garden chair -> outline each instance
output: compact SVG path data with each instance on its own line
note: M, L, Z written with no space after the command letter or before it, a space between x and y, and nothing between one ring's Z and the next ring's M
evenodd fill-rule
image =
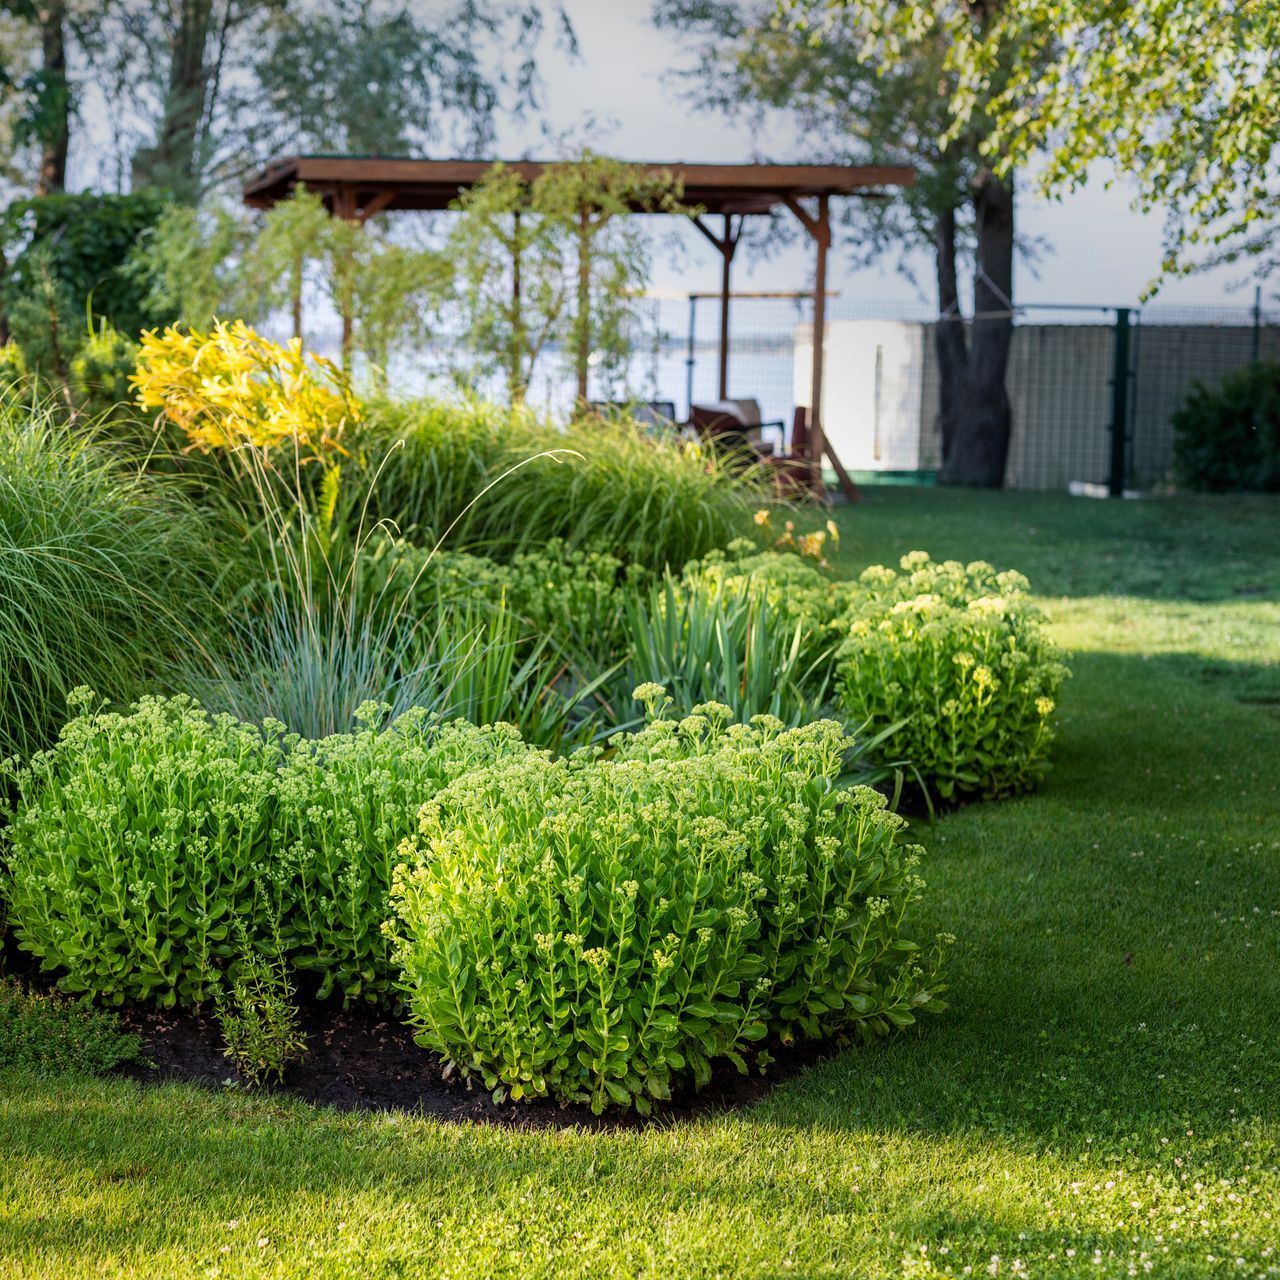
M726 399L690 406L689 426L700 437L718 449L729 452L753 452L762 459L772 457L783 451L785 424L780 420L762 421L759 402L753 399Z

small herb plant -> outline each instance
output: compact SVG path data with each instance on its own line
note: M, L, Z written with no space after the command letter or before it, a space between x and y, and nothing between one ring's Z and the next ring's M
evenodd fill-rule
M718 1060L747 1070L749 1054L775 1038L786 1042L854 1032L867 1037L912 1024L918 1013L943 1008L937 969L904 934L904 922L925 888L914 869L922 851L902 838L904 824L871 789L841 790L836 784L849 743L839 725L827 721L788 731L773 716L733 725L728 707L709 703L678 722L660 717L668 701L661 687L639 688L651 721L639 734L615 736L609 756L592 749L562 760L534 750L459 778L421 810L419 838L405 843L394 883L392 934L407 1003L421 1043L442 1055L450 1068L480 1079L501 1098L551 1097L646 1110L682 1080L703 1084Z
M116 1014L93 1007L86 999L74 1001L60 995L39 992L11 979L0 978L0 1068L11 1067L42 1072L79 1072L98 1075L139 1057L140 1044L137 1037L123 1030Z
M1018 572L997 572L987 563L934 562L922 551L903 556L899 571L876 565L861 574L841 623L847 637L839 649L837 677L842 709L851 720L875 727L895 726L879 747L890 758L909 761L928 788L945 799L970 794L993 796L1032 787L1046 772L1059 686L1069 673L1056 646L1044 634L1043 615L1027 597L1028 581Z
M241 1076L251 1084L260 1085L272 1079L279 1083L290 1064L302 1061L307 1051L307 1042L294 1001L295 994L286 966L280 958L270 959L256 952L247 951L232 971L226 992L219 990L215 997L215 1014L225 1042L225 1055L233 1061Z

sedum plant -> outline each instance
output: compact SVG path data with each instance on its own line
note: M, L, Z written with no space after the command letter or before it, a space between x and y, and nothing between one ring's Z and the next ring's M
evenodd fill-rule
M280 879L292 887L281 903L282 947L298 969L316 974L321 999L339 991L345 1000L384 1001L392 990L393 972L389 942L382 930L398 843L413 827L423 796L436 793L460 775L526 749L516 727L503 723L483 730L461 721L443 725L422 710L410 711L387 725L385 705L360 708L358 728L352 733L294 742L272 784L275 801L271 857Z
M125 714L94 710L91 695L81 690L73 702L78 713L52 748L11 772L18 799L3 841L9 874L1 886L18 943L50 969L60 970L63 990L90 993L110 1003L149 999L166 1006L203 1004L219 990L225 971L244 948L271 948L297 970L316 974L322 995L335 991L348 1001L384 999L392 986L388 948L382 933L395 849L423 800L461 773L524 747L513 726L443 725L420 710L385 725L386 707L364 707L357 731L314 741L287 734L278 720L259 727L202 711L190 698L145 698Z
M405 842L394 882L392 936L406 1000L420 1043L443 1056L447 1069L478 1078L501 1099L539 1097L647 1109L683 1081L704 1084L716 1062L767 1065L766 1044L856 1032L865 1038L913 1023L918 1013L943 1008L935 962L923 963L903 924L925 888L915 869L921 850L903 838L904 824L871 789L842 790L836 783L849 742L839 726L829 720L788 731L772 716L734 725L729 708L710 703L680 721L659 718L667 700L658 685L636 690L649 701L650 723L639 734L614 737L611 755L592 749L563 760L532 750L459 778L421 809L418 839Z
M144 698L127 714L95 710L88 690L77 690L70 700L74 716L55 744L12 775L19 799L3 839L9 874L3 885L16 940L48 969L60 969L62 990L93 995L111 1003L152 999L164 1005L201 1003L217 988L220 969L233 954L233 927L252 935L266 931L268 898L279 886L268 857L271 782L285 754L281 739L225 717L210 718L188 698Z
M1027 597L1028 580L1013 570L998 573L988 563L933 562L925 552L914 551L901 558L899 571L875 565L862 573L841 623L847 637L839 649L837 678L842 709L848 717L873 727L896 726L881 742L882 751L909 762L928 788L946 800L971 795L995 796L1027 789L1044 775L1054 734L1052 719L1061 682L1069 675L1060 651L1044 634L1043 615Z

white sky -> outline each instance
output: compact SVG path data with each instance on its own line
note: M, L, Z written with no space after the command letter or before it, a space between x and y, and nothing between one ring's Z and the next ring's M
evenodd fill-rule
M564 0L580 41L581 59L575 62L547 52L542 62L547 93L544 123L554 134L579 133L592 118L613 124L596 146L626 159L732 162L804 159L785 129L756 136L747 123L692 109L662 73L691 61L675 33L657 30L649 23L649 0ZM1015 296L1022 302L1133 304L1159 268L1161 236L1160 215L1143 216L1130 209L1131 191L1099 181L1053 204L1036 198L1025 182L1019 194L1017 215L1021 232L1048 240L1050 249L1037 265L1038 279L1022 264L1017 271ZM682 235L689 249L682 265L671 264L668 253L655 255L654 287L682 291L718 288L719 257L691 227ZM1249 306L1253 288L1229 289L1242 273L1237 267L1167 283L1154 301L1159 304ZM846 297L877 301L915 301L920 295L894 269L853 271L837 250L830 268L831 287ZM734 263L736 289L803 289L811 269L808 249L797 249L770 261L752 263L750 253L740 252ZM500 131L498 150L507 155L548 153L537 122L511 123ZM929 261L922 257L917 275L926 290L932 283Z

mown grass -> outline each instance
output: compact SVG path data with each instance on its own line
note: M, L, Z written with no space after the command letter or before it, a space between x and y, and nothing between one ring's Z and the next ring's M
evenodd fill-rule
M913 548L1024 568L1042 593L1058 638L1075 651L1054 773L1039 795L963 809L926 828L931 925L960 935L950 962L953 1008L922 1029L873 1050L837 1054L738 1113L617 1134L456 1128L413 1116L338 1115L267 1097L0 1074L0 1275L729 1277L961 1275L1100 1276L1280 1276L1280 797L1280 502L1224 499L1107 504L1044 496L895 491L840 512L845 570Z

